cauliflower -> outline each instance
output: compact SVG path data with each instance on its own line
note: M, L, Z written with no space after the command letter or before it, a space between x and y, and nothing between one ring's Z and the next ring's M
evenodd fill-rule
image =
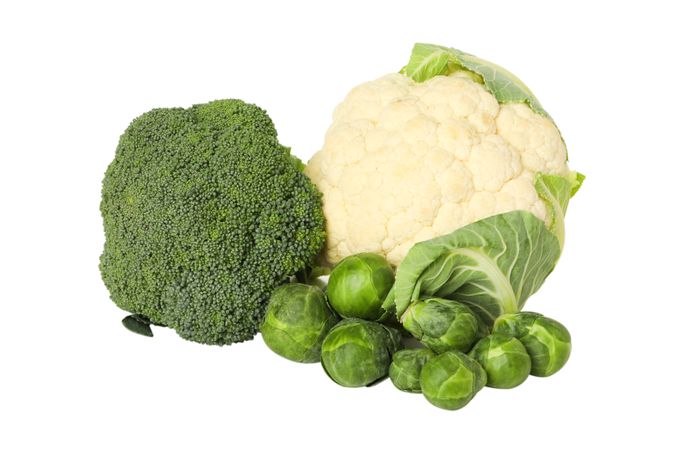
M416 52L403 73L394 73L357 86L334 111L333 122L327 132L323 148L312 157L305 171L323 193L327 230L325 258L330 265L353 253L374 252L384 256L397 267L414 243L449 233L461 227L489 216L513 210L528 210L550 225L555 218L553 209L535 186L538 174L550 174L572 180L575 174L568 169L566 147L556 126L523 84L501 68L494 81L479 70L471 70L471 60L457 62L457 55L473 59L491 70L496 66L452 49L428 46L458 53L436 68L422 67L415 62ZM504 90L498 91L499 76L508 77L508 82L525 92L521 99L502 101ZM427 76L440 70L440 76Z

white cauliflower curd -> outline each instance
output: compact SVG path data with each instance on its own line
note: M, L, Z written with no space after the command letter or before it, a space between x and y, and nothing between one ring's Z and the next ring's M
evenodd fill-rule
M549 210L535 188L535 178L538 173L566 176L570 174L566 161L566 147L556 126L546 114L536 112L526 103L500 103L473 72L462 69L418 82L404 74L394 73L355 87L334 111L332 124L326 133L324 146L308 163L306 172L322 192L327 226L326 261L333 264L349 255L361 252L373 252L385 256L390 263L397 267L414 243L448 233L483 218L512 210L527 210L548 223L552 220Z

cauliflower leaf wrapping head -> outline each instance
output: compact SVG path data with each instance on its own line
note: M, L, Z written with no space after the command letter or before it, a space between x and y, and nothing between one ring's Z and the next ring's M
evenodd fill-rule
M355 87L334 111L332 124L326 133L324 147L307 163L306 172L322 192L327 225L326 262L333 264L354 253L373 252L381 254L397 267L413 244L452 232L461 227L490 216L514 210L527 210L546 222L563 245L562 217L569 199L584 178L568 168L566 147L557 127L524 84L504 69L457 50L418 43L408 65L399 73L393 73Z

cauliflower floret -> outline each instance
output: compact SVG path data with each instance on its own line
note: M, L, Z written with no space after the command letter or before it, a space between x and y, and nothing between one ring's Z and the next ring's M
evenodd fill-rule
M324 258L332 264L351 254L368 251L381 254L396 267L414 243L451 232L463 226L486 217L516 209L528 210L548 223L547 209L535 191L534 178L537 172L564 176L569 173L566 161L566 149L558 130L551 120L534 112L525 104L499 104L492 94L464 72L459 71L449 76L437 76L419 84L401 74L391 74L354 88L336 109L322 149L309 161L305 171L323 193L328 236Z

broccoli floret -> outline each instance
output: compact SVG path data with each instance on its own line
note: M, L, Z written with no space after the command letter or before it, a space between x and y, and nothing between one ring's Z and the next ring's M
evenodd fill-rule
M187 108L155 109L135 119L120 138L115 157L104 175L101 206L106 240L100 260L100 271L113 301L124 310L144 316L153 323L169 326L185 339L210 344L222 345L251 339L257 332L272 290L296 272L312 264L324 244L325 232L320 193L302 171L303 164L290 154L290 149L279 144L274 125L264 110L239 100L220 100Z

